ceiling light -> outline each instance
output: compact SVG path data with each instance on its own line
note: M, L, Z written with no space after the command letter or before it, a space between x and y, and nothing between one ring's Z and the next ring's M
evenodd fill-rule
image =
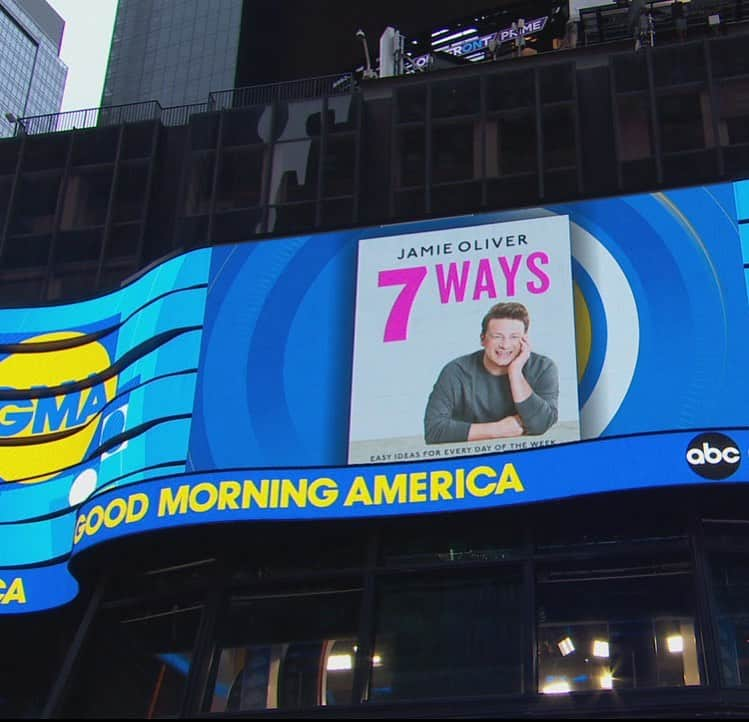
M677 634L667 637L666 641L669 652L674 653L682 653L684 649L684 641L682 636Z
M608 641L595 639L593 642L593 649L592 654L597 657L608 658L609 656L609 645Z
M335 671L352 670L352 659L350 654L336 654L328 656L326 667L327 671Z
M566 656L570 654L575 651L575 647L570 637L566 637L558 642L558 647L562 655Z

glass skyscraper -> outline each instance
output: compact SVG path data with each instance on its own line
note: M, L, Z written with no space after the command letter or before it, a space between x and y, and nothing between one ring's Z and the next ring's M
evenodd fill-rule
M64 27L64 20L43 0L0 0L0 138L14 135L16 125L8 118L7 113L16 118L59 112L61 105L68 67L58 58Z
M119 0L101 104L107 106L156 100L164 107L207 101L209 92L234 87L243 4L241 0Z

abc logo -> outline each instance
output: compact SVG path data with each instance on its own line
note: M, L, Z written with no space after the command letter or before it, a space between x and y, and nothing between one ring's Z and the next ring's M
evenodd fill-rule
M686 459L692 470L704 478L718 480L726 478L732 474L738 469L741 459L741 453L736 443L728 436L718 433L705 433L694 438L690 443L686 453Z

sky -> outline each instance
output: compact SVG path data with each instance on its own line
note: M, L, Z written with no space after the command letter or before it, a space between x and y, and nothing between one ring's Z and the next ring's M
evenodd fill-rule
M61 58L68 67L67 81L61 111L99 107L100 102L117 4L117 0L46 0L66 22L61 49Z

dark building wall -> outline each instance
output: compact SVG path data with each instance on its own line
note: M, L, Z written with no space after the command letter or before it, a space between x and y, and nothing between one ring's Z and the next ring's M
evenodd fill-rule
M302 86L253 98L235 92L221 111L184 113L185 125L172 126L153 120L58 133L35 133L0 142L0 291L4 303L20 304L79 297L110 289L139 269L164 255L197 246L321 230L525 206L746 177L749 167L746 144L749 51L742 25L726 37L702 38L683 44L665 44L635 55L627 45L589 48L408 76L361 82L357 87L328 85L317 94Z
M583 175L585 187L603 195L615 193L617 188L617 178L610 170L616 166L615 141L615 125L611 103L607 102L606 91L610 91L609 68L605 65L596 67L583 69L577 75L579 102L587 111L580 116L580 128L586 151L583 156Z

